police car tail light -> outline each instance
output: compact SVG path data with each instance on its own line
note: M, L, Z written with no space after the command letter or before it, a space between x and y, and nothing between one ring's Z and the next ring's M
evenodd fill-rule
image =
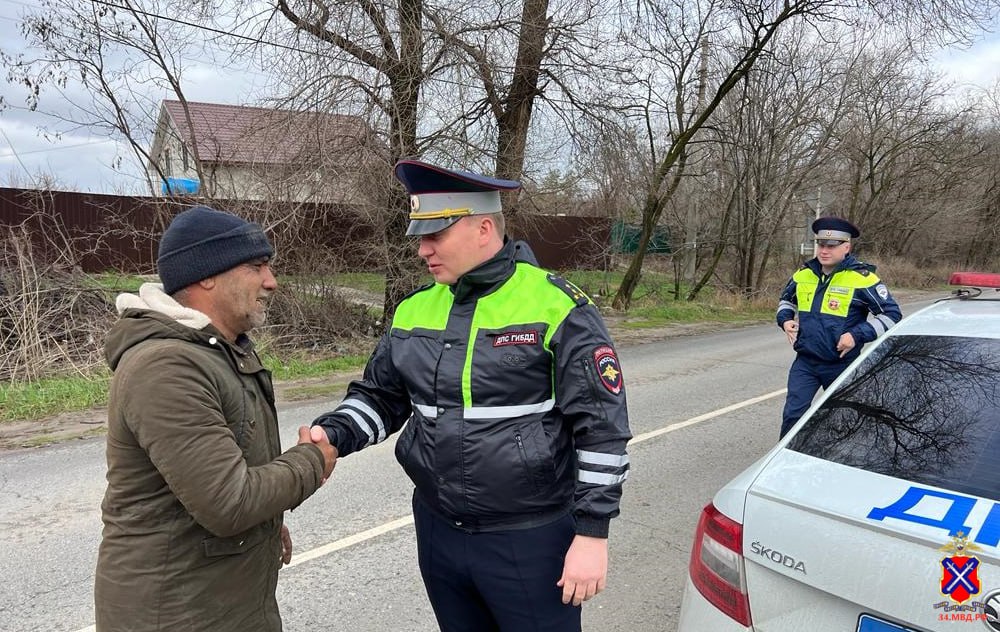
M721 514L713 505L709 504L703 510L698 525L689 566L689 571L692 581L701 594L718 609L744 626L751 626L750 606L747 593L742 548L742 525Z

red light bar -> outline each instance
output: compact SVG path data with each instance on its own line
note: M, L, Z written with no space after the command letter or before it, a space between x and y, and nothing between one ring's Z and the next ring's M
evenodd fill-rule
M955 272L950 275L949 285L958 285L974 287L1000 288L1000 274L992 273L962 272Z

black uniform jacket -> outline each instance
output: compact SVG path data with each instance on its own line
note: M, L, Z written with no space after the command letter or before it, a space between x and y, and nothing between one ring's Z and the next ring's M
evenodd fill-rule
M389 331L383 336L368 363L362 379L351 384L344 400L333 412L317 418L342 456L379 442L405 426L396 446L396 456L415 485L417 500L466 531L487 531L538 526L573 511L579 534L606 538L610 519L618 514L622 485L630 469L625 447L630 438L621 366L596 306L573 285L539 268L526 244L508 241L496 256L463 276L452 287L436 284L416 291L400 303Z

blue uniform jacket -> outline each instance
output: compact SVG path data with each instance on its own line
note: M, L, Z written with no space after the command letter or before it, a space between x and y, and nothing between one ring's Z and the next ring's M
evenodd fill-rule
M875 267L861 262L849 254L831 275L824 275L818 260L814 258L806 262L791 278L781 294L776 316L777 325L782 328L784 323L798 315L800 328L794 348L797 353L820 361L837 362L849 362L858 356L864 344L873 341L901 319L901 311L886 286L874 272ZM857 345L842 359L836 348L839 338L846 332L851 333Z

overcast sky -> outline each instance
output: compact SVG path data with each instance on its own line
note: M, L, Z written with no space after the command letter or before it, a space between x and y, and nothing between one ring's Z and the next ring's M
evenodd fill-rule
M26 186L39 174L53 174L60 189L105 193L144 193L145 186L130 149L106 137L86 129L77 129L42 112L67 111L68 102L79 99L71 93L63 96L53 92L44 94L37 113L26 110L24 88L6 83L4 74L0 74L0 95L8 107L0 111L0 186ZM253 104L267 90L266 79L260 74L219 69L210 64L196 62L185 69L184 88L189 100L237 104ZM1000 79L1000 36L990 35L979 40L971 49L942 51L936 62L957 81L987 87ZM23 0L0 0L0 47L10 51L24 46L19 29L20 16L33 5ZM173 96L165 92L150 95L152 103ZM117 156L124 158L120 171L111 168ZM59 138L46 138L46 130L62 132Z
M58 189L105 193L148 193L134 154L126 144L117 142L105 133L75 126L48 114L54 112L72 118L70 102L85 103L79 88L70 83L64 95L53 89L43 93L36 112L26 108L26 91L22 86L8 84L3 72L0 76L0 94L6 107L0 109L0 186L24 186L40 173L54 175ZM213 63L192 60L184 67L183 84L188 100L234 104L255 104L267 91L267 79L252 68L221 68ZM0 0L0 47L9 52L21 49L26 45L20 30L21 15L35 7L25 0ZM164 98L177 98L164 89L148 94L151 118L155 119L159 101ZM118 169L112 167L118 157L123 158ZM153 124L145 132L151 136Z

